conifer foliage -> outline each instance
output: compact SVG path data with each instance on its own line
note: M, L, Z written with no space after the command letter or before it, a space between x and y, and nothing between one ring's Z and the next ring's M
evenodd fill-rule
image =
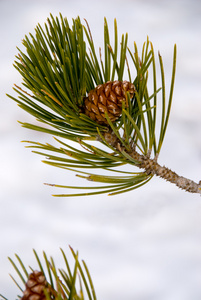
M44 262L35 250L33 251L37 264L37 270L31 267L27 268L24 264L20 257L16 253L14 260L9 257L9 260L14 268L21 282L20 284L12 275L10 275L20 291L20 294L17 299L28 300L86 300L84 299L93 300L97 300L96 295L92 279L85 261L80 262L78 258L78 254L70 247L71 252L74 260L74 268L72 269L65 253L61 248L64 264L62 269L58 268L57 267L53 258L52 257L48 258L47 254L43 251L43 256ZM0 295L0 299L9 300L2 295Z
M164 139L170 115L175 77L176 65L176 45L174 45L172 74L170 87L166 88L163 62L160 52L156 61L153 46L149 39L142 45L141 55L135 42L133 49L128 48L128 34L122 35L119 42L116 19L114 22L113 43L111 43L110 34L106 18L104 22L104 45L97 55L91 30L86 20L82 23L79 17L72 20L72 26L60 13L59 17L50 16L44 26L38 24L33 35L25 36L23 43L25 51L18 49L18 54L14 65L21 75L23 80L23 87L15 86L16 97L9 95L9 97L17 102L19 106L37 119L39 124L21 123L23 127L53 135L59 146L44 143L32 142L28 147L36 148L33 151L48 158L44 162L50 165L76 172L79 177L98 183L98 185L86 186L81 187L55 184L49 185L71 189L82 189L82 192L64 193L56 196L71 196L107 193L112 195L133 190L147 183L154 175L159 176L175 184L180 188L193 193L201 193L201 185L178 175L167 168L159 165L158 158ZM159 66L160 79L159 85L156 64L158 60ZM133 171L128 171L127 165L133 166Z

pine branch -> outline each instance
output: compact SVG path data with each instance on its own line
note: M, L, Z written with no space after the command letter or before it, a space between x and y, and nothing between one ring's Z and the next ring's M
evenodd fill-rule
M136 189L147 183L154 175L158 176L175 184L180 188L193 193L200 193L200 184L184 178L167 168L159 165L157 161L162 147L170 116L175 79L177 50L174 45L172 74L169 92L166 86L164 64L160 52L158 55L161 83L158 85L156 69L156 57L152 43L147 39L143 45L141 56L135 42L133 51L127 47L128 34L121 36L119 49L118 40L117 20L114 20L114 46L111 45L110 33L106 19L104 19L104 48L96 53L92 32L86 20L86 28L81 22L80 17L72 20L72 26L60 13L60 18L50 15L44 28L39 24L36 28L35 35L25 36L23 43L26 49L25 53L20 49L14 65L21 75L23 80L23 87L15 86L14 90L19 97L8 96L18 103L19 107L23 109L39 121L38 125L20 122L23 127L59 137L63 140L56 139L60 147L53 145L34 142L29 142L35 153L46 157L44 163L71 171L78 172L77 176L101 184L97 186L81 187L63 186L56 184L49 184L52 186L71 189L84 189L81 193L68 194L64 193L56 196L66 196L93 195L107 193L114 195ZM138 172L130 172L126 171L126 165L145 170ZM100 169L106 171L104 175L96 174ZM124 80L126 73L130 82ZM153 73L151 83L149 73Z
M131 146L129 151L124 147L118 139L117 138L115 142L113 145L116 149L125 155L126 152L136 163L136 166L141 169L145 169L144 170L147 175L155 175L165 180L174 184L178 187L188 192L201 194L201 181L198 183L195 182L182 176L180 176L176 173L164 166L160 166L157 161L158 157L156 155L154 159L150 159L149 155L145 155L139 154L136 150L136 146Z
M70 247L71 252L73 256L75 262L73 271L70 267L65 252L60 248L64 261L64 265L67 269L57 269L54 261L52 257L48 258L45 252L43 253L46 269L43 267L43 263L36 251L34 249L33 251L38 265L37 270L35 268L29 267L29 270L25 267L18 255L15 255L18 263L16 263L10 257L9 259L14 268L23 284L23 287L10 275L13 280L19 289L22 296L18 297L23 300L34 299L44 299L51 300L49 299L62 300L83 300L87 299L92 300L96 300L96 295L94 287L89 271L85 262L80 263L78 259L78 253L75 253L73 249ZM77 282L79 279L79 291L77 291ZM26 278L22 275L22 270L25 274ZM4 296L0 295L2 298L8 300Z
M160 166L155 159L146 158L146 157L139 154L135 151L134 151L129 155L133 158L139 161L138 167L144 169L147 175L155 175L160 177L170 182L175 184L178 187L188 192L201 194L201 181L198 183L195 182L182 176L180 176L176 173L164 166Z

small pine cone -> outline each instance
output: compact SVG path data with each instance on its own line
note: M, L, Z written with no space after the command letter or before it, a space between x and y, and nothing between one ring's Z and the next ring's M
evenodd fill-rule
M46 300L46 295L45 297L44 289L46 289L49 294L51 299L53 299L52 296L53 296L52 289L48 284L43 273L40 271L36 271L36 270L30 274L26 283L26 288L21 299L22 300Z
M130 98L133 98L135 92L135 88L133 84L127 81L109 81L104 84L99 85L88 93L88 97L85 98L84 105L84 110L85 114L95 121L100 124L107 124L107 120L105 117L105 112L113 123L115 121L120 117L122 110L122 101L127 105L126 100L126 92L130 92Z

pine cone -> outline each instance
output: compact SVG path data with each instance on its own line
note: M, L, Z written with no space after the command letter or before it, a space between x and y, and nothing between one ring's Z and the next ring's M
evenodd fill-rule
M49 294L51 299L55 299L51 297L53 296L52 289L53 288L49 287L44 275L41 271L34 271L29 275L28 280L26 284L26 288L21 299L22 300L46 300L44 289L46 289Z
M120 117L122 110L122 102L126 102L126 92L130 92L130 98L133 98L135 92L135 88L133 84L127 81L109 81L104 84L99 85L88 93L88 97L85 98L84 105L84 110L85 114L95 121L100 124L107 124L107 120L105 117L105 112L113 123L115 121Z

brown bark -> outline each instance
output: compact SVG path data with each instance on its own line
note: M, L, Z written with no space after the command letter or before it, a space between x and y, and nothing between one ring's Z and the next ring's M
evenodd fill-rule
M138 153L135 149L135 147L130 147L132 151L129 151L122 145L120 141L117 137L113 132L108 132L104 134L104 136L105 140L112 146L118 150L119 152L123 152L123 151L130 155L131 158L138 162L138 163L135 165L141 169L144 169L147 175L151 175L150 174L158 176L174 184L178 187L186 191L193 193L197 193L201 194L201 181L198 183L195 182L182 176L180 176L176 173L164 166L159 165L157 161L157 156L153 159L151 159L149 155L143 155Z
M197 183L193 181L182 176L180 176L176 173L164 166L160 166L157 161L156 159L151 159L148 157L141 155L134 150L132 152L128 153L131 157L140 162L136 166L145 170L146 174L150 174L158 176L172 183L173 183L180 188L186 191L193 193L200 193L201 195L201 182Z

